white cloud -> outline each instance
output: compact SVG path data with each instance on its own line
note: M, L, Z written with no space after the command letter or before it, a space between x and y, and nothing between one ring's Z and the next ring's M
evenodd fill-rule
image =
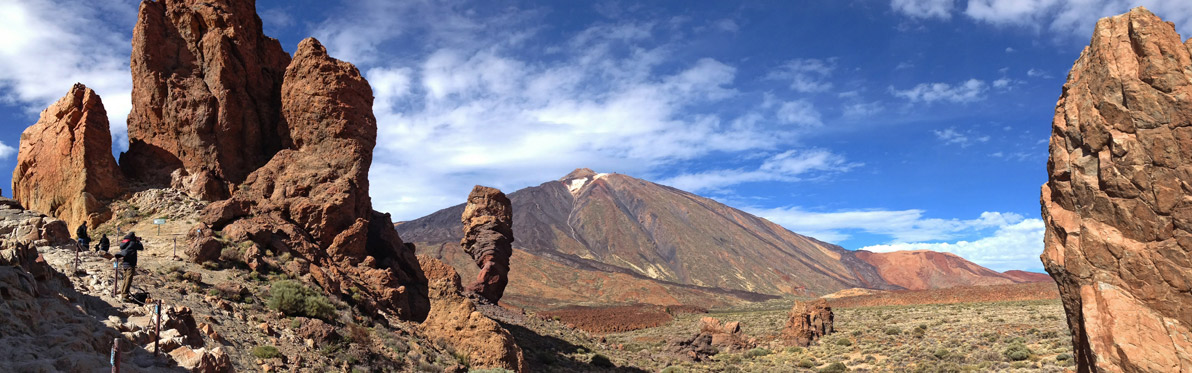
M827 91L834 85L828 81L836 67L835 59L795 59L787 62L768 75L768 79L790 81L790 89L803 93L811 93Z
M964 12L968 16L974 19L997 24L1029 24L1060 0L969 0Z
M1012 53L1016 51L1015 49L1011 47L1007 47L1005 50L1006 53Z
M848 231L858 231L890 237L890 244L915 242L949 240L992 228L1004 226L1022 221L1024 217L1016 213L994 212L983 212L977 218L965 220L928 218L924 218L925 211L917 209L903 210L863 210L828 212L811 212L798 207L784 208L747 208L743 210L767 219L783 226L791 231L831 241L828 237L834 237L838 242L850 237Z
M962 147L967 147L975 143L989 142L990 136L976 135L969 131L963 132L957 131L953 126L942 130L933 130L934 135L946 145L958 145Z
M1012 79L1002 77L996 80L992 84L992 86L997 89L1005 89L1010 87L1014 82Z
M983 80L970 79L955 85L944 83L921 83L910 89L900 90L890 87L890 91L894 96L904 98L914 102L932 103L938 101L945 101L957 103L968 103L983 100L988 86Z
M974 240L963 240L952 242L929 243L925 242L898 243L868 246L860 249L877 252L884 252L908 250L928 250L953 253L978 264L997 271L1003 271L1015 269L1029 269L1041 267L1039 256L1043 250L1044 225L1042 219L1026 219L1012 223L1000 225L993 234Z
M875 101L873 102L865 102L845 104L842 109L842 114L845 119L860 119L872 117L886 110L884 104L879 101Z
M896 11L915 18L932 18L949 19L955 6L955 0L891 0L891 7Z
M779 121L783 123L791 124L802 127L818 127L822 125L821 116L820 112L809 102L804 100L797 100L783 103L777 111L776 116Z
M0 100L23 107L32 114L40 111L66 94L75 82L81 82L94 90L102 97L112 130L114 146L119 151L127 148L126 119L131 107L131 78L128 67L130 46L129 36L136 9L125 2L116 0L47 2L26 0L0 1L0 33L3 37L0 52Z
M659 183L692 192L705 192L743 183L769 181L778 181L791 182L838 172L845 172L862 164L848 162L844 157L821 149L800 150L791 150L768 157L756 170L733 169L729 170L717 170L681 175L658 181Z
M719 30L731 33L735 33L739 31L739 26L736 22L731 19L724 19L714 23L714 26Z
M17 149L2 142L0 142L0 159L8 159L17 153Z
M1050 74L1049 74L1045 71L1038 69L1032 68L1028 70L1027 74L1029 77L1038 78L1051 78Z

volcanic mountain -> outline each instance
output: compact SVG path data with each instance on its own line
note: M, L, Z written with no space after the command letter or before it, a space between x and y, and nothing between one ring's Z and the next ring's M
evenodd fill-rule
M1000 273L976 264L952 253L938 252L926 250L899 251L880 253L858 250L853 253L858 258L876 267L882 279L891 284L911 290L921 290L962 286L973 286L1052 281L1050 277L1045 274L1020 271L1009 271Z
M620 174L597 173L588 169L578 169L558 180L510 193L514 214L515 248L507 293L514 304L543 304L555 301L603 303L637 302L692 303L711 293L719 300L754 299L767 295L799 294L818 295L855 287L885 289L898 288L885 281L874 266L854 256L852 251L789 231L769 221L694 194ZM418 252L442 258L469 277L478 271L460 248L462 204L396 226L402 238L418 245Z

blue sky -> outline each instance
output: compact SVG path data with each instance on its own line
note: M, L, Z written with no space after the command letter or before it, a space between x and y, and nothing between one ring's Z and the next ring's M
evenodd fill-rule
M263 1L256 3L267 32L291 52L303 37L317 36L335 57L357 64L375 90L379 140L370 177L375 207L406 221L461 202L474 183L511 191L557 178L578 167L623 173L692 191L757 214L797 231L853 249L875 250L928 249L953 252L993 269L1039 269L1043 226L1039 216L1039 187L1043 183L1051 118L1066 73L1088 41L1096 19L1145 4L1187 36L1192 25L1192 2L1173 0L1128 2L1109 0L758 1L583 2L323 0ZM14 169L20 132L77 80L97 90L111 116L115 152L128 148L124 122L130 107L129 45L137 0L7 0L0 7L0 168Z

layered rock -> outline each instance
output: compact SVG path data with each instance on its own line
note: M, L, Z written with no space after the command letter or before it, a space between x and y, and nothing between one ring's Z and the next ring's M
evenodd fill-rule
M420 326L420 330L433 339L443 339L452 345L456 350L467 354L472 368L502 368L521 372L526 370L523 352L516 344L511 334L500 326L497 322L482 314L470 300L462 295L461 279L452 267L436 259L424 256L417 256L429 282L431 310L425 321Z
M142 2L133 34L131 66L133 79L132 108L128 119L129 151L121 155L120 164L130 177L160 185L171 184L197 198L213 201L227 197L231 186L242 181L286 144L286 131L280 123L280 88L290 58L276 39L265 36L253 0L164 0Z
M373 98L371 88L353 65L330 57L317 39L309 38L300 43L281 88L283 127L291 146L278 152L269 162L249 175L229 199L213 203L203 211L203 222L235 241L252 240L255 244L246 255L249 261L258 260L264 252L290 252L304 260L282 268L296 275L308 274L327 292L343 295L358 294L364 310L392 312L404 319L422 320L427 313L426 283L412 250L398 236L388 215L373 211L368 193L368 172L376 139L376 122L371 110ZM214 236L196 237L195 245L203 245Z
M788 319L784 328L781 333L781 338L791 344L806 347L816 340L834 331L834 316L831 309L826 300L822 299L805 302L797 300L788 314Z
M109 201L120 196L124 190L124 179L112 155L109 125L106 111L98 94L82 84L75 84L66 95L43 111L37 123L29 127L22 133L16 168L13 174L13 197L27 208L39 211L64 220L72 229L82 224L94 227L110 218L111 214L106 206Z
M1078 371L1192 371L1192 284L1192 140L1192 43L1184 44L1172 25L1141 7L1120 15L1098 21L1090 44L1074 64L1056 107L1051 134L1048 179L1041 192L1042 213L1046 226L1043 265L1058 284L1070 326Z
M463 225L464 236L460 243L480 269L478 276L466 289L476 293L495 304L500 300L508 283L509 260L513 253L512 246L514 239L512 230L513 218L511 201L498 189L476 185L470 195L461 217Z

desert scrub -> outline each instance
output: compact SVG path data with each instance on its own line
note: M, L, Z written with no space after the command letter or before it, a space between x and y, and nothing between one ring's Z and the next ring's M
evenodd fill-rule
M853 343L850 339L846 338L840 338L835 341L836 345L841 346L848 347L853 345Z
M840 362L835 362L828 365L818 370L818 373L839 373L848 372L849 370L846 365Z
M806 368L812 368L816 366L815 362L811 359L809 358L802 358L798 364L799 367Z
M1012 361L1021 361L1026 360L1030 357L1032 352L1024 344L1020 343L1013 344L1003 351L1003 355L1008 359Z
M289 316L302 316L330 320L336 309L326 297L320 293L293 280L281 280L270 284L270 298L268 306Z
M748 351L745 354L746 357L753 358L769 355L773 352L772 351L764 348L755 348Z
M281 357L281 354L277 348L273 346L269 345L264 345L260 346L257 346L252 349L251 354L255 357L261 359L267 359Z
M515 372L507 369L501 368L485 368L481 369L472 369L467 372L471 373L515 373ZM432 368L438 368L433 366L432 366Z
M607 356L597 353L592 356L590 360L590 364L597 367L609 368L616 367Z
M884 330L885 334L890 335L898 335L902 333L901 329L897 327L889 327Z

